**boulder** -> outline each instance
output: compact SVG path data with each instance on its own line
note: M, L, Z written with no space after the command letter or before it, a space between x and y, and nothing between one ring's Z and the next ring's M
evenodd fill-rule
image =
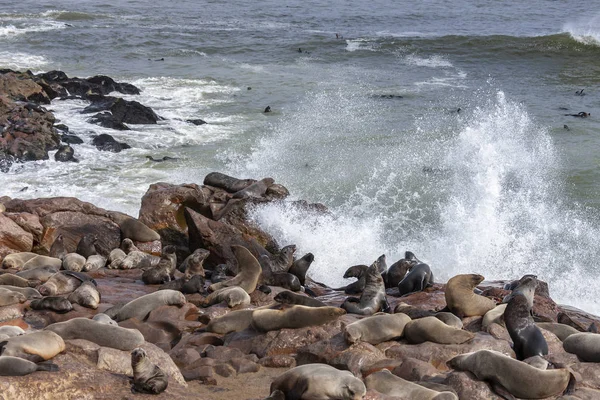
M33 235L22 228L4 213L0 213L0 259L3 259L7 255L11 253L22 252L28 252L32 250L33 244Z

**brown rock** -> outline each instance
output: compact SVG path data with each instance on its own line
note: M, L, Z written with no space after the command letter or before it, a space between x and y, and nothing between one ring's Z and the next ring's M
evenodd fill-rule
M209 346L203 355L203 357L211 358L212 359L223 362L227 362L234 358L243 358L244 354L242 351L236 348L231 348L223 346Z
M41 86L36 83L28 76L24 74L19 74L10 72L0 75L0 92L14 100L27 101L38 103L50 104L50 100Z
M560 323L566 324L573 327L578 330L583 332L587 331L591 324L594 323L598 326L600 326L600 317L590 314L578 309L568 306L562 305L558 307L559 312L556 320Z
M268 356L260 359L259 364L265 367L278 368L291 368L296 366L296 361L294 357L286 355L275 355L273 356Z
M355 376L360 377L362 376L362 369L386 358L383 352L382 352L374 346L365 342L361 342L355 344L331 358L327 363L335 368L352 372ZM302 365L300 361L298 365Z
M3 259L7 255L11 253L31 251L33 246L33 235L23 229L11 219L7 217L4 213L0 213L0 259Z
M578 379L577 383L577 387L586 387L598 390L600 390L600 363L595 363L579 362L569 366L575 373L579 374L581 379Z
M250 373L254 373L260 371L260 365L243 357L233 358L233 359L229 360L229 364L233 367L237 374Z
M192 348L184 348L174 351L169 352L170 357L172 358L175 363L181 370L186 369L190 365L199 359L200 359L200 355L198 351Z
M5 213L3 214L12 220L24 230L32 234L34 243L37 242L38 244L41 240L43 231L43 227L39 219L35 214L25 213Z
M223 377L228 377L237 375L235 370L231 365L224 363L220 363L212 367L215 373Z

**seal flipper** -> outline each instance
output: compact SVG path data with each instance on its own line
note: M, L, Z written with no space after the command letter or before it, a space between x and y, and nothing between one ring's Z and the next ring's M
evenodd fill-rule
M37 371L57 372L59 369L58 365L50 362L42 362L37 364Z
M391 308L388 301L387 300L387 296L384 296L384 298L381 302L381 310L382 312L390 314L391 312Z
M4 341L0 342L0 356L3 353L4 349L4 348L8 342L9 341Z
M498 395L506 400L517 400L504 386L499 383L495 382L491 382L491 386L493 391Z
M304 292L314 298L318 297L317 296L317 295L314 291L309 288L305 286L304 287Z

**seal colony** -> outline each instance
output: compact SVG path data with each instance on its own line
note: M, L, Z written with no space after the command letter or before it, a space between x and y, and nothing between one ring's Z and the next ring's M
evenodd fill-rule
M320 255L311 253L297 254L295 244L279 243L247 219L247 207L285 199L288 190L271 179L239 179L215 172L208 175L203 186L155 184L143 198L139 219L100 209L75 199L0 199L5 214L52 215L39 221L55 220L29 248L2 253L0 284L0 374L25 397L35 398L37 383L57 379L80 397L101 396L119 398L133 394L155 394L160 398L228 398L226 386L241 375L274 371L271 379L258 388L263 399L383 399L387 396L415 399L540 398L575 399L600 397L600 336L596 332L600 318L561 307L552 302L547 285L534 275L510 278L510 283L485 283L483 276L474 271L452 277L446 285L434 280L434 273L446 267L426 264L410 251L388 267L385 253L369 264L347 265L346 276L357 280L338 289L311 280L311 265ZM78 227L58 219L67 204L87 225ZM36 384L27 386L16 379L25 374ZM298 202L295 206L323 210L323 206ZM204 397L197 392L203 386L216 387ZM53 386L44 389L59 397L61 392ZM83 380L85 388L68 386ZM186 387L186 382L197 381L200 386ZM94 384L103 378L111 384ZM248 398L244 392L234 398Z

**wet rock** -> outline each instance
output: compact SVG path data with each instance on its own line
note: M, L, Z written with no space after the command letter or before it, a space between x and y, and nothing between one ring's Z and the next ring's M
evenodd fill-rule
M22 228L3 213L0 213L0 259L3 259L7 255L11 253L31 251L33 246L33 235Z
M582 332L586 332L592 323L600 325L600 317L592 315L581 310L576 309L572 307L562 305L558 307L559 312L557 318L557 322L565 324L570 326Z
M94 115L88 119L88 122L96 124L110 129L121 130L130 130L130 128L116 118L109 112L99 113Z
M54 154L55 161L60 162L78 162L79 160L74 157L74 150L71 146L67 144L68 145L60 145L58 151Z
M200 119L187 119L186 122L190 123L197 126L202 125L207 123L204 120Z
M61 133L60 138L63 143L70 144L80 144L84 143L82 139L75 135L69 134L62 134Z
M152 109L143 105L136 101L128 101L121 98L117 98L112 105L110 109L114 118L121 123L138 124L156 124L159 119L160 119Z
M14 100L46 104L50 104L50 100L49 98L41 86L36 83L28 75L9 72L10 73L0 74L0 94L4 94Z

